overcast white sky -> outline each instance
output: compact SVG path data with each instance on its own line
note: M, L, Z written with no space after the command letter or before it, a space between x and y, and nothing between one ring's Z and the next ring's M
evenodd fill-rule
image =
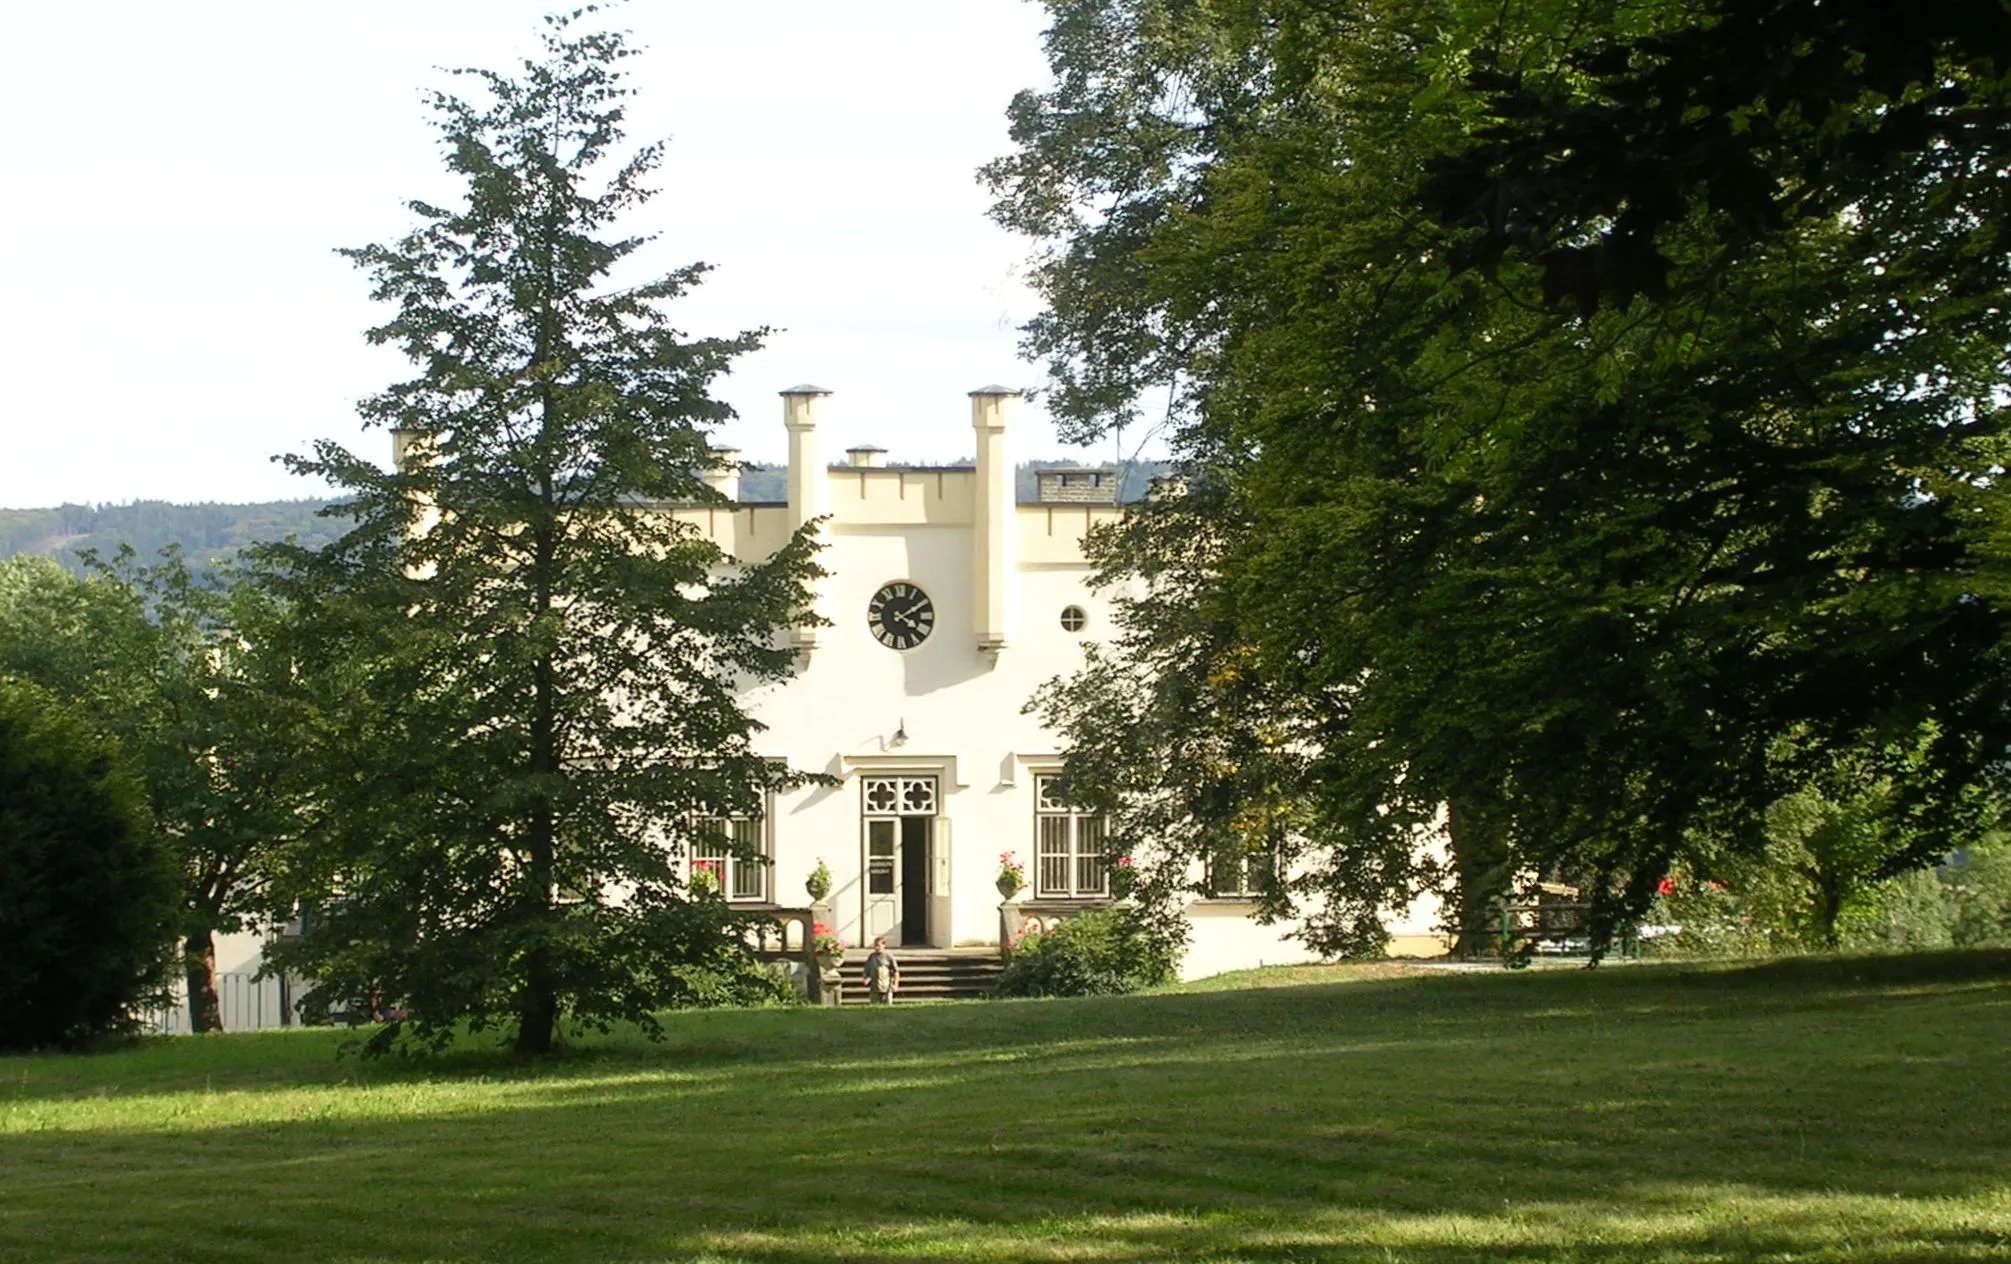
M0 381L0 507L145 498L247 500L316 495L268 458L327 435L378 458L389 440L357 427L354 402L405 372L396 353L365 347L360 332L377 318L365 282L332 248L392 238L409 225L406 199L452 197L420 96L449 83L437 66L507 66L534 49L544 3L521 0L345 0L337 5L244 0L71 0L8 6L0 50ZM636 0L611 15L641 46L629 140L670 139L658 197L628 227L662 235L650 263L712 262L719 270L674 312L682 328L703 335L768 324L780 330L719 387L742 416L720 437L762 460L784 455L777 390L806 380L830 388L826 452L875 441L899 459L947 460L972 452L965 392L982 384L1036 385L1038 369L1017 359L1017 328L1036 308L1020 281L1026 246L989 223L974 168L1007 148L1003 110L1014 90L1043 82L1042 10L1023 0ZM1065 454L1038 408L1023 408L1015 448L1021 457Z

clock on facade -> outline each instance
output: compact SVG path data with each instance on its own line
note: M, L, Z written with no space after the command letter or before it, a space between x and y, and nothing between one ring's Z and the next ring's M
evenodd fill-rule
M931 633L936 618L933 603L926 593L917 586L903 582L893 582L883 586L870 600L868 608L869 631L883 645L894 650L909 650L921 644Z

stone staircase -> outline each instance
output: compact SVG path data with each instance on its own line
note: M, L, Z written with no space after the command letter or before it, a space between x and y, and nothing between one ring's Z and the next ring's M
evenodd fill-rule
M901 985L896 997L896 1004L936 1001L978 999L985 996L1003 967L996 950L991 948L965 949L897 949L893 952L901 967ZM844 985L842 1004L849 1005L870 1003L863 970L866 953L849 952L842 966Z

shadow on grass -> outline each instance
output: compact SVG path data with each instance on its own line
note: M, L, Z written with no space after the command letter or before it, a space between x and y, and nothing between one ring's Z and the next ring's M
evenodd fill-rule
M1759 963L1648 963L1608 969L1444 974L1420 971L1321 984L1064 1001L999 1002L896 1008L890 1011L794 1009L686 1012L666 1016L667 1039L653 1042L632 1031L572 1037L555 1057L527 1062L513 1057L491 1037L474 1037L441 1055L373 1059L341 1054L342 1046L360 1044L360 1034L331 1028L199 1038L163 1037L90 1055L0 1055L0 1098L95 1094L114 1081L129 1091L157 1091L197 1085L208 1087L384 1083L572 1074L580 1067L619 1063L701 1066L791 1063L820 1056L813 1045L840 1054L876 1054L890 1022L902 1026L904 1037L943 1051L1076 1037L1212 1036L1241 1023L1269 1031L1323 1027L1403 1017L1470 1029L1498 1020L1569 1023L1623 1009L1714 1019L1747 1014L1756 1002L1771 1010L1855 1007L1866 992L1917 984L1938 987L2011 981L2011 949L1853 957L1806 957Z
M1398 1259L1451 1261L1784 1258L1955 1260L2002 1254L2011 1223L2003 1050L2011 1033L2011 953L1787 963L1743 970L1643 967L1588 973L1410 978L1248 992L902 1009L681 1014L661 1047L614 1039L529 1068L478 1054L416 1063L332 1063L321 1035L203 1041L105 1058L0 1062L0 1259L236 1259L302 1254L348 1258L701 1259Z

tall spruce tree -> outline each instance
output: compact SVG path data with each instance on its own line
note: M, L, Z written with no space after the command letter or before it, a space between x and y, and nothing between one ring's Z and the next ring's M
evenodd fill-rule
M458 204L411 203L420 225L399 241L347 251L394 313L368 337L406 352L418 371L362 405L365 421L396 433L406 457L389 473L329 442L289 464L348 490L337 510L356 525L324 551L269 550L278 591L315 612L299 649L305 677L324 705L323 793L285 891L304 903L308 932L278 952L333 997L393 1016L374 1043L445 1041L457 1023L512 1028L519 1053L548 1051L560 1022L650 1021L653 1010L688 997L694 967L730 966L735 942L722 904L680 882L676 853L708 819L747 814L794 775L755 754L741 690L791 669L780 628L809 618L807 582L817 574L807 533L763 561L736 560L664 506L718 501L706 484L709 429L732 415L707 386L761 335L686 340L662 308L699 280L704 264L626 286L611 275L651 239L610 234L618 217L647 203L660 145L619 157L628 49L622 34L582 29L581 13L547 19L542 55L513 75L470 69L477 100L441 92L431 99L450 171L466 183Z

